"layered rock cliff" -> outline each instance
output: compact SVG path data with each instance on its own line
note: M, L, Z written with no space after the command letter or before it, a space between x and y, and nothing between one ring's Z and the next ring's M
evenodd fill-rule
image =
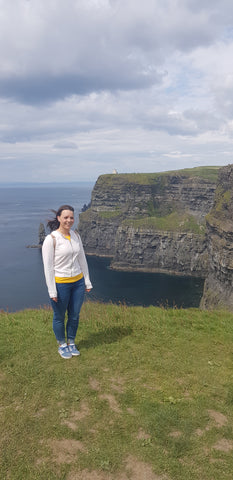
M153 231L152 229L138 228L127 226L120 226L117 232L115 244L115 254L111 264L112 268L124 270L136 270L156 272L204 277L208 271L208 261L206 237L202 235L195 234L188 232L183 232ZM121 249L124 245L124 250Z
M206 218L207 222L208 253L209 255L209 269L207 277L205 281L203 296L201 302L201 308L211 308L222 307L233 310L233 165L229 165L220 169L217 185L213 208Z
M206 276L208 271L208 262L207 245L205 231L205 217L213 205L217 176L217 167L197 168L157 174L135 174L103 175L98 178L92 193L91 206L87 211L81 214L79 228L85 248L87 254L101 255L112 257L112 268L151 271L160 271L188 275Z

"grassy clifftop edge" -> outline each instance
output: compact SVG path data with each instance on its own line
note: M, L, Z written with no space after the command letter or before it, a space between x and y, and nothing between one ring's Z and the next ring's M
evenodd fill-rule
M145 185L150 184L156 183L160 177L165 177L174 176L200 178L206 180L210 182L216 183L219 169L221 167L215 166L201 166L199 167L189 168L178 170L161 172L151 173L130 173L108 174L104 174L99 176L97 181L99 185L103 183L107 185L117 182L118 185L126 183L136 183Z
M1 326L0 350L1 358L1 478L14 480L25 479L68 480L97 478L101 480L116 480L142 478L177 480L194 480L220 478L224 480L232 480L233 458L233 391L232 372L233 338L233 314L225 311L202 311L198 309L169 309L153 307L127 307L123 305L104 304L87 302L83 306L77 338L81 356L66 361L59 357L52 329L52 311L47 308L0 314Z

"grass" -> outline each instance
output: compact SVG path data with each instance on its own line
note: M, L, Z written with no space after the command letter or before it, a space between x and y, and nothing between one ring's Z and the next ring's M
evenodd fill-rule
M205 218L206 218L206 222L215 227L223 229L225 231L232 231L232 222L230 219L231 215L229 214L229 210L231 206L232 200L232 194L230 190L225 190L220 184L216 189L214 206Z
M200 235L205 235L205 225L200 224L196 221L195 217L187 213L182 214L175 211L163 217L155 216L145 217L138 219L128 219L123 221L123 224L131 225L135 228L144 229L151 229L157 231L164 231L181 232L192 233Z
M98 212L99 217L103 218L104 219L110 219L121 216L122 215L122 211L118 208L119 209L111 210L107 210L103 211L103 210Z
M146 308L94 303L85 303L82 311L77 342L81 352L81 357L63 361L58 355L51 324L52 314L49 309L31 310L14 313L1 312L1 459L1 480L91 480L118 480L151 478L149 480L211 480L215 478L231 480L233 468L233 314L223 311L208 312L197 309L182 310L151 307Z
M189 168L178 170L170 171L154 173L136 173L108 174L101 175L98 179L98 185L104 184L109 185L115 184L119 185L127 183L136 183L145 185L154 183L158 182L161 177L177 176L186 177L198 177L207 180L216 184L218 173L220 167L216 166L208 166L200 167Z

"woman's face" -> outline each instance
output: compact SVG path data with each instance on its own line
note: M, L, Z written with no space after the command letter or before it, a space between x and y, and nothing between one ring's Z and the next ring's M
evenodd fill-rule
M63 210L60 216L57 216L57 218L60 223L60 225L63 229L68 230L73 226L74 222L74 215L73 211L67 210Z

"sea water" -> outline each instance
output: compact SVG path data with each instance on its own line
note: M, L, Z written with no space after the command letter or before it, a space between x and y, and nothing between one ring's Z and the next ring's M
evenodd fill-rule
M41 254L41 249L26 247L38 243L38 232L40 223L46 224L47 220L53 217L50 209L56 209L63 204L71 204L75 210L75 226L77 226L80 212L84 204L89 204L93 183L80 183L78 184L68 184L4 186L0 186L0 260L1 270L0 309L14 311L29 308L37 308L49 304L47 289L45 282ZM126 272L110 270L110 259L87 256L91 280L94 287L90 294L85 295L87 299L95 301L122 303L129 305L161 305L183 307L198 307L201 299L203 288L204 279L142 272Z

